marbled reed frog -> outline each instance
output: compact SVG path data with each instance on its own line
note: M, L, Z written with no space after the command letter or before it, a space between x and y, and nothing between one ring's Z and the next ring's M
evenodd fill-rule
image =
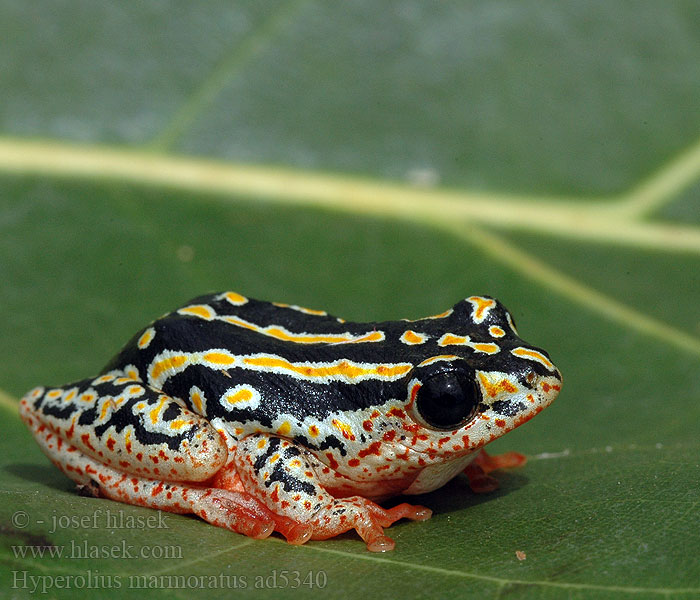
M435 489L465 471L474 491L488 491L496 486L488 471L524 463L522 454L487 456L482 446L532 418L556 398L562 377L545 352L520 340L508 311L494 298L472 295L445 312L422 319L358 324L298 306L257 301L232 292L199 297L141 330L98 376L60 387L37 387L22 398L20 413L44 452L82 491L119 501L179 513L194 513L210 523L259 539L278 531L292 544L329 538L354 528L372 551L392 550L394 543L382 530L401 518L423 520L432 516L429 509L404 503L387 510L375 502L399 494L421 494Z

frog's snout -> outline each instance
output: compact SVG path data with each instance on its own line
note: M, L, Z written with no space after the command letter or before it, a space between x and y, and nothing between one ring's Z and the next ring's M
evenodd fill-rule
M537 384L539 395L541 399L541 408L544 408L550 405L556 398L561 391L562 379L561 374L558 369L555 368L552 375L540 376L539 380Z

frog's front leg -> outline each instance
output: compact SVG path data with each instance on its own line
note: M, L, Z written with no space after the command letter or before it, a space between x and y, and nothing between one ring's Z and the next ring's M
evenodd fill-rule
M295 524L289 519L276 515L253 497L241 490L216 488L211 482L227 462L229 452L222 436L206 419L188 410L183 402L132 378L112 375L104 375L58 388L35 388L20 401L20 413L41 448L54 464L76 483L81 491L118 501L178 513L194 513L209 522L255 538L267 537L275 529L285 533Z
M367 545L368 550L378 552L392 550L395 542L384 535L384 529L400 519L425 520L431 516L431 511L425 507L402 504L390 509L385 509L368 499L358 496L335 498L322 487L313 466L306 456L304 448L289 440L276 436L261 433L248 436L238 444L235 457L235 465L243 487L246 491L260 500L274 513L285 516L309 528L311 538L317 540L328 539L352 529L356 530Z

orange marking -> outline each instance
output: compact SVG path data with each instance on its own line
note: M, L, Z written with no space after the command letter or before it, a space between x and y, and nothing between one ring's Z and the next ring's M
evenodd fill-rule
M151 379L158 379L164 373L171 370L175 370L187 363L188 359L187 355L175 355L168 358L161 360L154 364L151 370Z
M289 422L285 421L280 426L277 431L278 434L284 436L288 435L291 430L291 426Z
M343 423L336 419L332 419L332 425L341 432L344 438L353 441L356 439L353 433L350 425Z
M438 342L440 346L453 345L464 345L468 338L463 336L458 336L451 334L445 334Z
M279 369L301 375L305 377L323 379L331 377L335 378L354 379L367 376L377 375L389 378L399 377L411 370L412 366L407 364L389 365L379 365L366 367L344 360L335 363L322 366L310 366L302 363L298 364L292 363L282 358L274 356L264 357L247 357L242 360L247 365L269 369Z
M476 323L480 323L485 317L490 309L495 306L495 302L493 299L489 299L477 296L473 296L466 299L474 306L472 317Z
M212 319L217 315L209 306L205 305L193 305L182 308L177 311L179 314L186 315L191 315L199 317L208 320Z
M319 435L319 430L317 426L315 425L311 425L308 430L310 435L315 438L316 437Z
M457 336L449 333L443 335L437 343L442 347L450 345L462 345L470 347L476 351L491 354L497 353L500 349L498 345L488 342L472 342L469 336Z
M497 326L491 326L489 329L489 333L494 337L502 337L505 335L505 331L501 328Z
M94 401L96 397L94 394L85 392L86 393L81 394L80 399L79 397L80 400L85 402L90 403Z
M236 393L226 395L224 398L227 402L233 405L242 402L250 401L253 397L253 391L248 388L244 388L234 392Z
M474 343L471 347L476 350L480 352L491 354L497 353L500 349L498 345L491 343Z
M519 389L505 378L496 384L492 383L483 373L479 373L479 378L487 393L491 397L495 397L498 393L503 392L514 393Z
M218 365L230 365L234 363L235 359L231 356L227 354L220 352L207 352L203 357L204 361Z
M526 348L520 347L512 350L511 351L512 354L519 357L535 361L540 363L550 370L554 370L554 366L548 358L541 353L537 351Z
M158 423L159 418L159 414L163 407L168 401L168 397L163 395L164 396L160 396L160 400L158 404L150 411L149 416L152 424L154 425Z
M415 332L411 330L405 331L400 338L400 341L406 344L413 345L421 344L425 342L428 338L428 336L424 334Z
M155 330L151 327L146 329L137 342L137 346L141 349L145 349L150 343L153 339L155 335Z
M203 402L202 397L200 393L195 390L191 395L191 400L193 407L200 415L203 411Z
M235 292L227 292L224 296L226 300L230 303L238 306L247 303L248 299L244 296Z

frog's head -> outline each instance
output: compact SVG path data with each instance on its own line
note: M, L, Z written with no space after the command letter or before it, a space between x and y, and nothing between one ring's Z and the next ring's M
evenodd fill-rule
M561 389L561 375L544 350L529 345L519 338L510 314L497 300L483 296L473 296L455 305L449 314L441 318L442 324L428 327L441 334L436 340L437 348L424 348L436 352L418 363L409 375L406 402L406 414L422 430L418 442L413 445L414 450L427 452L436 457L459 456L473 451L531 419L555 399Z

